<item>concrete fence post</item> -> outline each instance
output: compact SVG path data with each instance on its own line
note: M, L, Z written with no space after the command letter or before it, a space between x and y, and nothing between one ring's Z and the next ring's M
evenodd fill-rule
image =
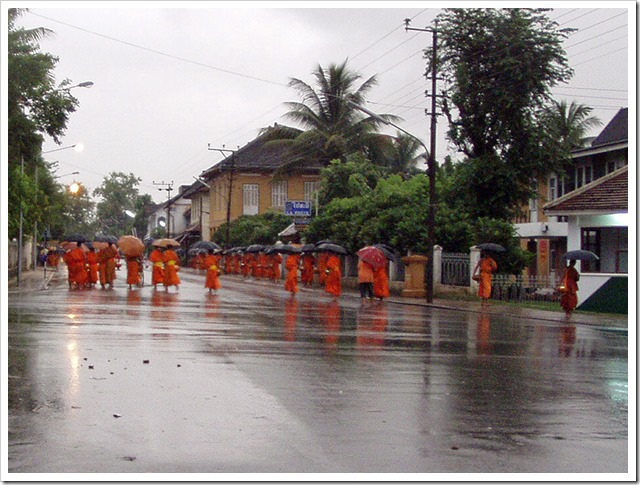
M433 252L433 277L434 291L438 291L442 285L442 256L443 248L438 245L434 245Z
M474 246L470 248L470 268L469 275L470 283L470 287L469 293L473 294L477 293L479 289L479 283L473 280L472 278L474 270L477 264L480 259L481 250Z

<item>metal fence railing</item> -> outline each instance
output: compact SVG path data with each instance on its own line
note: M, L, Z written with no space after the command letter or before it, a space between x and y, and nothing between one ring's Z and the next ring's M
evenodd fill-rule
M441 262L441 282L443 285L456 286L470 286L470 255L465 253L442 253Z
M555 302L559 300L559 293L557 292L558 282L555 276L534 276L498 274L494 275L492 289L492 299L510 301L544 301Z

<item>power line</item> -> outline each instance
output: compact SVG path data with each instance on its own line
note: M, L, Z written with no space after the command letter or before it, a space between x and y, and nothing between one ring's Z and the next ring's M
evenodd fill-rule
M170 54L154 49L146 47L99 33L61 21L30 11L28 13L87 33L142 50L173 59L225 73L253 80L266 83L283 87L287 87L287 84L277 82L221 68L182 57Z

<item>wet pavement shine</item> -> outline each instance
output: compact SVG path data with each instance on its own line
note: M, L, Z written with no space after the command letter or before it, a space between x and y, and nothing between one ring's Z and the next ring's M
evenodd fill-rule
M19 481L34 474L204 474L215 479L223 474L317 474L317 480L361 474L401 474L398 479L434 479L441 474L462 474L463 479L486 479L494 474L513 474L514 481L530 474L607 474L608 479L624 479L635 472L629 447L628 376L628 337L626 329L517 317L502 313L466 311L385 301L364 303L352 293L335 300L320 290L303 290L293 299L280 284L222 276L223 289L210 296L204 288L204 275L184 269L180 290L146 287L129 290L121 279L113 290L69 290L62 282L45 288L8 293L8 475Z

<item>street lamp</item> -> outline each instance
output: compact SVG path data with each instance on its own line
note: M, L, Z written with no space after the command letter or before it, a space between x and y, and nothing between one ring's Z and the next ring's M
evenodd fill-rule
M430 150L426 146L419 138L392 122L383 118L377 114L357 104L350 100L346 100L352 107L361 111L367 114L374 119L387 125L392 126L414 139L424 148L428 156L427 161L427 170L429 181L429 206L427 226L428 232L428 239L427 243L428 249L428 258L425 275L426 279L426 296L428 304L433 302L433 278L434 274L433 267L435 239L436 184L435 158L435 154Z

